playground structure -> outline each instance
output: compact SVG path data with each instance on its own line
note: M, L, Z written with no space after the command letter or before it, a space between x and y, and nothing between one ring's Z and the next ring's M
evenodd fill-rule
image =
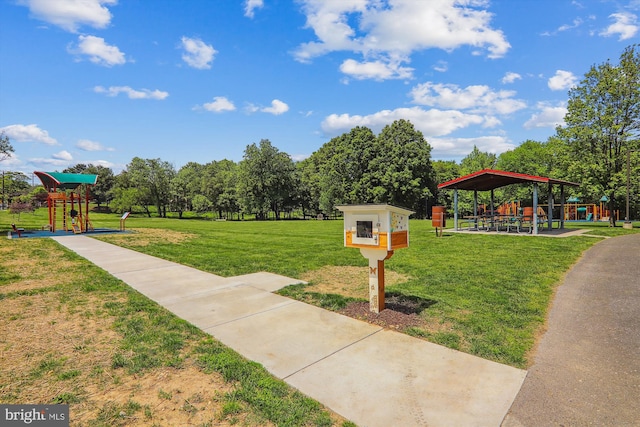
M588 204L581 204L576 201L569 199L564 206L564 213L563 217L564 221L600 221L607 222L610 218L610 211L604 204L605 200L601 200L599 205L594 203ZM498 215L510 215L514 216L521 215L527 207L521 206L521 201L509 201L497 206L495 210ZM548 205L544 204L538 204L538 215L544 215L548 208ZM487 208L486 204L478 204L480 212L486 212ZM554 214L554 218L558 218L560 206L557 205L553 207L558 210ZM619 219L619 211L613 211L617 222Z
M90 187L97 183L97 175L50 172L36 172L48 194L47 202L49 215L49 223L42 228L54 232L58 229L58 224L61 223L62 230L76 234L92 231L93 227L89 218Z

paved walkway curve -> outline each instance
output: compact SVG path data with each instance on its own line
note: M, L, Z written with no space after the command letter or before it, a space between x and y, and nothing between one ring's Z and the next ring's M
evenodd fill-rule
M248 358L261 364L274 375L362 427L417 426L478 426L499 427L527 375L525 371L459 352L277 295L272 291L299 281L269 273L261 273L225 278L82 236L54 237L54 239L113 275Z
M589 249L567 275L562 285L558 288L548 320L548 329L540 341L534 361L521 390L504 422L502 427L589 426L640 426L640 233L603 240Z

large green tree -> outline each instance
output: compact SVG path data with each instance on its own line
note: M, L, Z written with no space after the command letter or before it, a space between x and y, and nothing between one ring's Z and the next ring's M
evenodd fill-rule
M475 144L471 152L461 160L460 169L461 174L464 175L470 174L485 169L495 169L497 162L497 156L492 153L480 151Z
M618 64L613 64L609 60L597 66L593 65L578 85L569 91L568 112L565 118L566 127L558 129L558 136L565 142L571 155L567 170L572 178L583 185L581 189L586 197L596 200L603 195L608 196L610 210L621 209L626 187L626 156L628 151L640 149L640 53L636 44L625 49ZM611 225L615 227L615 216L610 214Z
M426 216L426 200L436 195L436 183L431 162L431 147L424 138L423 134L415 128L411 122L402 119L395 121L391 124L384 127L377 139L376 157L371 166L370 171L373 196L375 202L380 202L407 207L416 211L419 216Z
M184 211L192 210L193 205L193 201L196 196L200 194L200 189L202 184L203 176L204 166L195 162L190 162L185 165L172 177L170 182L171 200L172 209L178 212L181 219Z
M159 159L143 159L136 156L127 166L128 179L132 187L136 188L138 191L140 205L148 207L149 203L155 205L159 216L166 217L167 208L171 202L171 189L170 184L176 171L170 163ZM151 212L146 208L149 217Z
M376 156L377 143L375 134L369 129L365 127L355 127L349 132L332 139L312 155L315 172L311 179L316 179L319 191L318 202L320 210L326 213L332 213L335 205L342 204L371 202L373 197L370 171L371 165Z
M280 213L285 210L290 202L290 196L294 191L294 176L295 166L290 156L274 147L269 140L263 138L258 145L252 144L246 147L243 158L238 167L238 181L237 185L239 200L244 211L255 213L257 219L266 219L268 212L273 211L277 219L281 218Z

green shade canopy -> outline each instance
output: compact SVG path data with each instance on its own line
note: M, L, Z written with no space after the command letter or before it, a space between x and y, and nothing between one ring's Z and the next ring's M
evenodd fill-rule
M47 191L51 191L57 189L67 190L68 189L74 189L83 184L92 185L96 184L98 175L92 174L62 173L56 172L34 172L39 178Z
M609 198L607 196L603 196L602 198L601 196L600 202L609 202Z
M569 198L567 201L567 202L572 203L576 203L580 202L580 199L579 198L574 196L574 197Z

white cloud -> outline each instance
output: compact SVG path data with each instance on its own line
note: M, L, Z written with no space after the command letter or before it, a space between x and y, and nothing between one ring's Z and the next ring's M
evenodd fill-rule
M117 166L117 165L111 162L104 160L89 160L91 161L87 161L84 163L96 166L102 166L106 168L112 168L112 169Z
M19 124L15 124L0 128L0 131L4 131L9 138L19 142L36 142L43 143L47 145L58 145L57 140L49 136L48 132L39 128L36 124L23 125Z
M525 102L514 98L516 92L507 90L494 91L490 87L483 85L474 85L463 88L453 84L438 84L430 82L417 85L409 92L413 99L413 103L444 108L463 109L467 109L474 113L509 114L527 107Z
M214 56L217 52L212 45L208 45L201 40L196 38L191 38L183 36L181 39L181 46L184 51L182 59L190 66L197 69L210 69Z
M101 143L85 139L82 139L77 142L76 147L84 151L114 151L113 148L105 148Z
M364 61L343 64L346 71L352 70L355 64L397 63L392 69L403 69L405 73L411 73L411 69L399 67L401 63L408 61L413 51L435 48L449 51L464 46L471 46L478 53L483 51L491 58L502 57L510 47L502 31L491 28L490 21L493 15L483 8L487 3L483 1L440 0L436 1L398 0L385 2L374 0L346 0L336 1L314 0L302 0L302 10L307 19L306 26L314 31L317 40L302 44L294 51L294 57L301 62L308 62L314 58L335 51L349 51L362 54ZM380 80L385 74L381 72L361 72L357 73L362 79L369 75ZM395 74L391 74L392 78L400 78Z
M619 41L627 40L635 36L640 28L637 22L637 15L627 12L622 12L609 15L609 17L616 21L599 34L605 36L619 35Z
M421 131L425 136L440 136L449 134L457 130L473 125L483 125L486 119L480 115L468 114L453 110L440 110L434 109L426 110L419 107L412 108L400 108L393 110L383 110L367 116L343 114L333 114L326 117L321 125L323 132L328 136L335 136L348 131L356 126L365 126L376 132L380 132L384 126L392 123L396 120L403 119L411 121L417 129Z
M582 25L583 24L583 20L581 18L577 18L573 20L572 24L565 24L561 26L556 30L559 32L568 31L568 30L576 28Z
M492 153L498 155L509 150L513 150L516 146L510 142L506 137L498 135L491 135L474 138L429 138L428 141L432 148L432 158L458 158L466 156L472 151L475 145L480 151Z
M99 65L110 67L114 65L123 65L126 61L125 55L121 52L117 46L108 45L103 38L89 35L89 36L80 35L78 38L78 45L69 47L68 51L73 54L84 55L88 56L90 61Z
M567 113L567 108L563 105L552 105L545 103L540 103L536 106L539 112L532 115L530 119L524 124L524 128L528 129L539 128L554 128L558 126L564 125L564 118Z
M253 19L255 10L258 9L262 8L264 5L263 0L245 0L245 16Z
M513 83L517 80L521 80L522 78L523 77L519 74L514 72L507 72L504 76L501 81L504 84Z
M441 72L445 72L448 71L448 63L445 61L441 61L443 60L439 61L432 67L435 71Z
M53 156L49 158L31 158L27 161L35 166L36 164L38 169L46 169L50 167L55 168L65 168L71 165L72 161L62 159L58 159Z
M368 79L380 80L393 79L406 79L411 78L413 72L413 68L403 67L398 62L380 61L382 60L359 62L352 59L347 59L340 65L340 71L349 76L359 80Z
M169 93L164 91L144 89L136 90L128 86L112 86L108 88L104 88L103 86L94 86L94 92L99 93L106 94L107 96L114 97L121 93L125 93L130 99L142 99L165 100L169 95Z
M284 113L288 111L289 110L289 106L285 103L275 98L272 102L270 107L266 107L259 110L266 113L269 113L275 115L279 115Z
M118 0L19 0L19 4L27 6L34 17L41 20L58 26L69 32L76 32L81 25L86 25L96 28L106 28L110 23L112 16L106 6L116 5Z
M202 108L208 111L214 112L218 113L228 111L232 111L236 110L235 104L229 100L225 97L215 97L213 102L203 104L202 106L196 108Z
M52 155L52 158L58 160L71 161L73 160L73 156L68 151L64 150L61 151Z
M567 90L576 85L579 79L572 73L568 71L561 70L557 70L555 75L548 80L548 87L552 90Z

